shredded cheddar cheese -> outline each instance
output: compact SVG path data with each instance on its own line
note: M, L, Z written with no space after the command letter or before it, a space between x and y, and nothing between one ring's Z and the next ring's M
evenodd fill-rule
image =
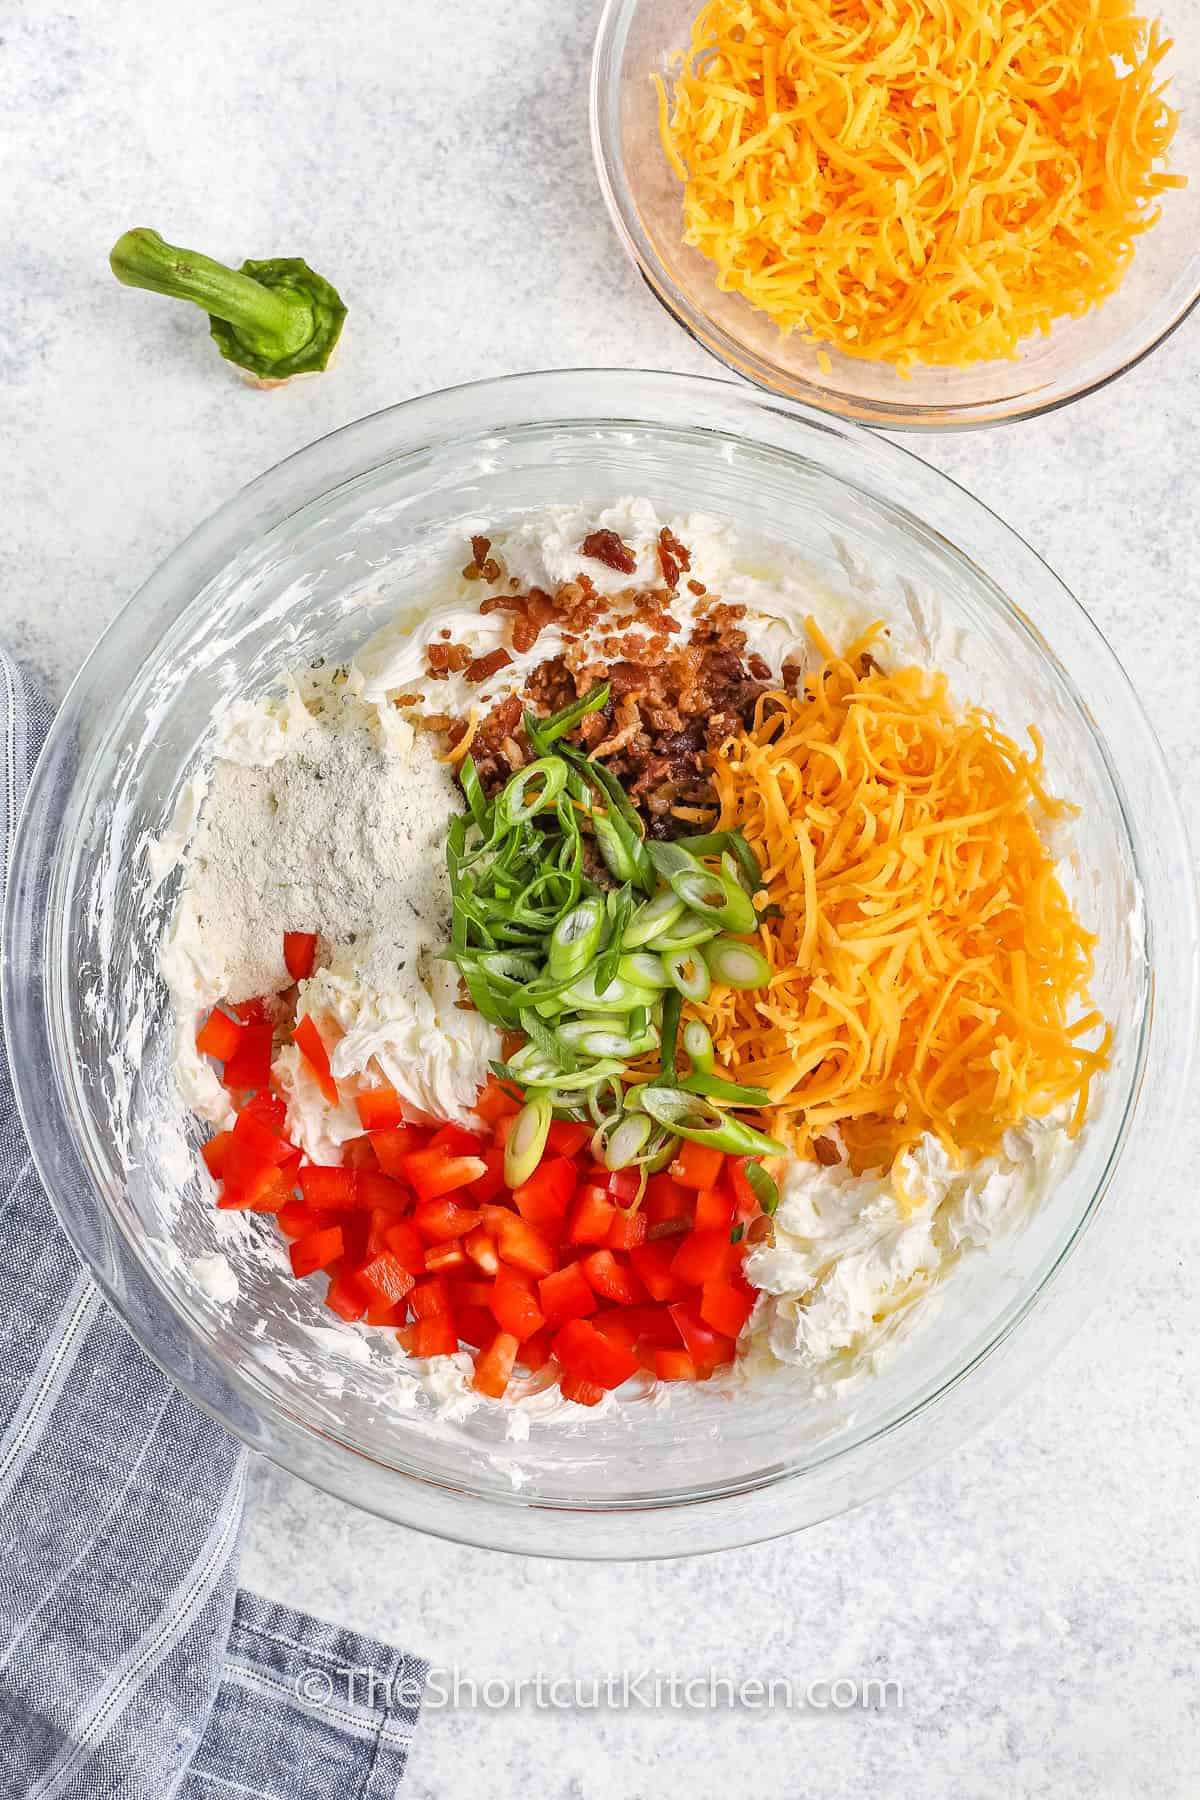
M698 15L670 97L657 76L663 149L684 186L685 241L715 263L719 287L739 293L782 327L854 357L888 362L907 374L916 362L956 367L1016 355L1019 342L1065 316L1079 317L1114 293L1127 270L1137 237L1156 222L1160 193L1186 181L1162 168L1177 123L1158 69L1171 44L1124 0L722 0L712 0Z
M993 1151L1010 1125L1069 1107L1074 1131L1085 1116L1091 1078L1106 1063L1110 1031L1087 998L1094 940L1075 917L1038 826L1073 810L1044 788L1040 737L1032 727L1033 754L1024 754L982 710L956 711L944 676L909 666L885 675L867 652L877 627L838 657L809 621L808 631L825 660L796 696L776 691L760 698L749 730L727 744L713 767L721 829L740 828L763 864L766 890L758 939L773 973L765 987L744 992L719 987L688 1011L708 1024L718 1056L735 1081L764 1087L772 1097L770 1128L807 1155L813 1139L836 1124L856 1167L884 1164L928 1130L955 1155Z

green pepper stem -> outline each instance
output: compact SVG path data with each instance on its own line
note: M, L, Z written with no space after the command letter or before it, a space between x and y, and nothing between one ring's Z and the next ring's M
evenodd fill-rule
M214 317L229 322L248 351L261 358L278 359L294 355L308 343L314 332L313 308L301 294L288 288L268 288L258 281L201 254L167 244L156 231L138 227L123 234L109 255L113 272L123 284L190 301Z

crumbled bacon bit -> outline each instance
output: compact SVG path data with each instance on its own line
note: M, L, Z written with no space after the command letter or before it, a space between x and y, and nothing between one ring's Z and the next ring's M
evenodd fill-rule
M425 697L421 692L399 694L392 697L392 703L395 707L402 708L411 707L423 703Z
M475 684L484 682L501 669L509 665L514 660L509 652L501 647L471 662L466 668L465 679L469 682Z
M637 561L635 554L620 538L616 532L610 529L602 529L591 533L584 539L581 548L582 555L600 562L606 566L625 574L636 573Z
M471 539L471 545L474 561L477 566L481 567L487 558L491 547L491 541L489 537L481 535L473 535Z
M444 644L439 642L427 645L426 656L427 663L430 673L436 678L445 678L449 672L461 672L472 662L472 652L466 645Z
M760 654L752 653L748 660L747 666L750 674L756 681L769 681L771 673L770 666Z
M419 719L418 724L422 729L433 732L441 732L450 730L454 722L448 714L430 714Z
M688 589L693 595L700 596L704 595L707 591L705 585L697 580L693 579L689 579L686 585Z
M841 1159L836 1144L830 1139L823 1137L817 1137L812 1140L812 1148L818 1163L824 1166L833 1166L839 1163Z
M462 569L462 576L468 580L482 580L493 585L502 578L503 572L499 563L489 555L491 541L487 536L477 535L471 538L473 560Z
M659 559L663 577L668 589L672 591L677 590L680 574L690 569L690 553L687 548L665 525L660 531L658 543Z

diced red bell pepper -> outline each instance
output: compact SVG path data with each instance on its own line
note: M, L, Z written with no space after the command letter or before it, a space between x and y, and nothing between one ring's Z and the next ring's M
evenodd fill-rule
M501 1330L510 1333L519 1340L523 1340L544 1327L547 1321L539 1307L532 1277L522 1270L502 1265L495 1279L490 1301L491 1310Z
M337 1225L308 1233L289 1246L289 1253L293 1274L298 1278L303 1278L317 1270L326 1267L343 1256L345 1247L342 1230Z
M469 1184L468 1193L475 1203L490 1202L507 1193L507 1184L504 1177L504 1152L493 1145L482 1148L478 1154L485 1164L485 1173Z
M554 1339L553 1352L566 1374L586 1380L604 1389L616 1388L636 1373L640 1365L634 1355L617 1343L605 1338L587 1319L574 1319L565 1324Z
M486 1349L477 1357L472 1382L476 1390L493 1398L502 1398L510 1379L519 1349L518 1339L509 1332L499 1329Z
M344 1263L330 1282L325 1301L326 1305L340 1317L349 1322L361 1320L366 1312L369 1296L358 1279L355 1271Z
M695 1365L698 1379L706 1379L716 1368L732 1362L735 1352L735 1343L729 1336L717 1332L702 1318L694 1302L686 1301L672 1304L669 1309L683 1343Z
M407 1212L412 1204L412 1194L399 1182L377 1170L357 1170L355 1188L357 1204L362 1207L387 1212L399 1216Z
M431 1245L425 1252L425 1269L431 1273L456 1273L464 1270L470 1265L459 1239L453 1239Z
M726 1281L712 1281L702 1287L699 1311L701 1318L717 1332L736 1340L754 1308L754 1299L741 1293Z
M540 1306L548 1326L557 1327L570 1319L591 1316L597 1309L596 1296L578 1264L574 1263L543 1277L538 1284Z
M243 1210L277 1214L293 1196L292 1178L283 1170L270 1164L258 1164L245 1171L235 1183L228 1171L217 1201L218 1208L225 1210ZM227 1166L227 1172L233 1159L232 1151Z
M278 1226L284 1235L293 1239L299 1239L313 1232L325 1229L341 1222L337 1213L331 1210L314 1207L304 1201L292 1198L287 1201L276 1216Z
M532 1373L536 1373L550 1361L552 1336L551 1330L547 1328L530 1336L522 1342L519 1354L519 1361Z
M649 1294L658 1302L668 1302L682 1298L686 1290L671 1268L676 1249L675 1240L663 1239L634 1247L630 1252L630 1263Z
M464 1240L464 1248L469 1258L486 1274L494 1276L500 1265L499 1256L495 1241L484 1226L478 1226Z
M728 1231L693 1231L681 1240L671 1265L671 1272L687 1286L698 1287L706 1283L724 1279L732 1263L731 1247Z
M360 1269L358 1279L380 1298L394 1305L406 1297L414 1287L414 1278L392 1251L384 1250L375 1256Z
M511 1093L493 1076L488 1081L477 1097L474 1109L476 1113L485 1124L494 1125L499 1118L515 1117L522 1107L522 1101Z
M613 1252L605 1248L596 1250L582 1258L579 1265L588 1283L595 1293L621 1306L635 1305L645 1298L645 1289L631 1268L618 1261Z
M196 1035L196 1047L201 1054L209 1056L224 1063L234 1055L241 1041L242 1026L219 1009L214 1009Z
M273 1027L268 1023L250 1023L241 1027L239 1041L233 1054L225 1063L222 1076L223 1084L232 1091L265 1088L270 1083L273 1046Z
M380 1167L385 1173L394 1178L405 1179L404 1161L407 1155L424 1147L427 1141L426 1134L410 1126L401 1126L396 1128L372 1132L370 1142Z
M423 1238L432 1243L441 1243L464 1236L480 1224L480 1214L477 1210L459 1205L454 1199L447 1197L423 1200L415 1207L412 1217L414 1224Z
M310 1015L303 1015L297 1020L293 1033L293 1039L310 1068L324 1099L332 1106L338 1105L340 1098L339 1091L332 1075L328 1053L315 1023Z
M493 1125L493 1140L496 1147L503 1149L516 1122L517 1113L498 1117Z
M451 1310L448 1290L444 1279L438 1276L432 1276L418 1282L409 1295L409 1302L414 1318L423 1319L449 1314Z
M609 1341L617 1344L631 1354L636 1351L638 1336L636 1323L630 1316L633 1309L624 1307L614 1307L596 1315L592 1322L599 1333Z
M606 1241L608 1249L627 1251L644 1242L647 1234L647 1221L641 1210L633 1211L628 1208L619 1207L610 1228Z
M485 1147L484 1139L479 1135L451 1121L441 1125L429 1141L429 1148L446 1152L453 1156L481 1156Z
M418 1323L416 1338L416 1354L423 1359L443 1355L452 1355L458 1348L458 1336L456 1324L451 1315L445 1314L423 1318Z
M377 1209L372 1209L368 1216L368 1227L364 1247L364 1260L369 1260L383 1251L389 1249L387 1241L387 1232L395 1221L395 1214ZM356 1214L349 1217L360 1218L362 1214Z
M340 1147L343 1166L357 1171L367 1171L379 1173L379 1164L371 1139L368 1135L362 1135L345 1140Z
M546 1151L551 1154L566 1157L573 1157L579 1154L587 1144L592 1134L592 1128L586 1123L569 1120L552 1120L549 1126L546 1143Z
M473 1348L481 1348L493 1341L497 1328L496 1321L489 1307L466 1306L460 1309L456 1308L454 1316L459 1338Z
M753 1158L729 1156L726 1173L735 1201L737 1216L744 1219L758 1215L761 1209L758 1199L745 1174L746 1167Z
M260 1025L269 1022L270 1015L266 999L262 997L256 997L234 1003L233 1009L240 1021L244 1024Z
M610 1319L621 1319L632 1333L635 1341L648 1343L655 1347L678 1347L679 1339L678 1331L666 1305L650 1304L640 1304L613 1309L598 1316L595 1322L600 1330L603 1321Z
M670 1165L669 1174L680 1186L698 1190L715 1187L719 1180L725 1159L723 1152L703 1146L691 1140L684 1140L675 1159Z
M605 1244L616 1217L617 1208L604 1190L597 1186L589 1184L580 1190L570 1215L568 1234L571 1243Z
M524 1219L542 1228L552 1226L565 1215L576 1185L575 1166L564 1156L544 1159L528 1179L513 1191L513 1202Z
M398 1342L406 1355L413 1356L417 1354L416 1346L419 1324L415 1321L397 1328L395 1335Z
M299 1170L298 1182L305 1201L313 1206L336 1210L347 1210L358 1205L358 1174L354 1171L335 1166L308 1164Z
M636 1200L641 1189L641 1175L635 1168L630 1167L607 1172L607 1188L610 1198L622 1205L629 1205Z
M401 1100L393 1087L386 1085L360 1092L355 1098L355 1106L365 1132L370 1132L395 1129L402 1125L404 1118Z
M537 1277L551 1273L557 1267L558 1259L555 1249L542 1232L515 1214L506 1214L501 1226L497 1246L501 1261L520 1268Z
M603 1399L605 1388L580 1376L565 1371L560 1378L560 1390L564 1399L586 1406L595 1406Z
M278 1165L284 1163L296 1153L296 1147L285 1137L277 1126L275 1113L257 1104L261 1096L256 1096L239 1114L233 1129L233 1141L238 1150L254 1161Z
M686 1350L666 1348L657 1348L654 1353L653 1364L654 1372L657 1378L664 1381L697 1380L696 1366Z
M686 1191L667 1174L659 1173L649 1178L642 1209L646 1213L648 1228L647 1236L652 1239L664 1233L657 1228L669 1225L677 1229L690 1224L695 1204L695 1196Z
M210 1174L217 1180L222 1178L226 1158L233 1139L233 1131L225 1130L217 1133L201 1147L201 1155Z
M346 1245L346 1263L356 1267L368 1258L368 1242L370 1235L370 1216L361 1212L349 1212L338 1215L336 1222L341 1226Z
M314 965L318 934L311 932L284 932L283 937L283 949L285 966L295 982L311 976Z
M404 1302L392 1304L378 1298L369 1298L364 1319L369 1326L401 1326L407 1318L407 1307Z
M728 1232L732 1226L735 1208L734 1196L731 1189L723 1181L718 1187L700 1190L697 1196L694 1218L695 1230L715 1230Z
M492 1282L472 1274L469 1268L446 1282L451 1307L457 1317L463 1308L474 1307L487 1309L489 1313L493 1288Z
M424 1271L426 1246L414 1224L407 1220L401 1220L390 1225L383 1234L386 1246L410 1274L419 1275Z
M432 1146L405 1155L402 1159L404 1176L422 1201L434 1200L468 1185L486 1172L486 1165L480 1157L459 1155Z

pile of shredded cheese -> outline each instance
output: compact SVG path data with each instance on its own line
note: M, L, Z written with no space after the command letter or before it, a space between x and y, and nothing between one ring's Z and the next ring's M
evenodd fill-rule
M661 138L684 191L685 240L717 265L719 287L738 292L782 327L855 357L888 362L907 374L915 363L957 366L1016 355L1019 342L1064 316L1079 317L1112 294L1127 271L1136 238L1158 219L1157 197L1186 180L1162 169L1178 117L1166 103L1158 68L1171 42L1122 0L710 0L697 19L670 100L658 76Z
M982 710L956 711L944 676L909 666L885 675L868 652L878 627L837 657L810 620L807 630L825 660L796 696L776 691L759 699L750 729L727 745L713 767L722 829L740 828L761 860L766 888L759 939L773 973L766 987L743 992L715 986L707 1002L688 1009L708 1025L721 1062L736 1081L765 1087L772 1099L771 1128L805 1155L822 1132L837 1125L855 1167L889 1164L900 1150L930 1130L955 1154L994 1151L1010 1124L1069 1108L1073 1132L1085 1116L1091 1078L1105 1064L1111 1033L1087 998L1094 940L1074 915L1038 826L1072 811L1043 788L1040 739L1031 727L1034 754L1025 756Z

